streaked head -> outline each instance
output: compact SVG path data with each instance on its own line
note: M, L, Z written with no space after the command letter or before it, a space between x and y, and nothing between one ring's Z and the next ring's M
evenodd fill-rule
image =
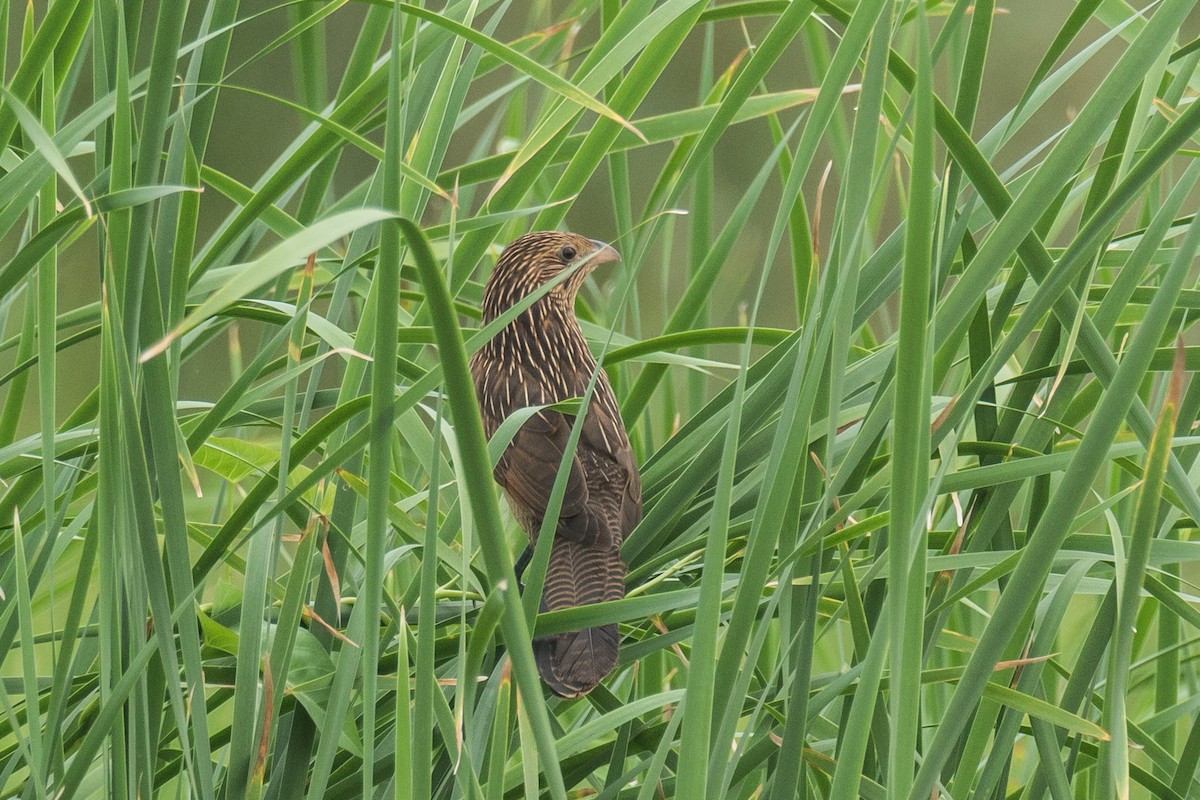
M610 245L575 234L557 231L542 231L527 234L515 240L504 248L485 288L484 299L484 313L494 315L510 307L543 284L554 279L564 271L573 270L572 274L551 290L547 296L561 302L572 304L579 288L588 274L600 265L619 260L619 255Z

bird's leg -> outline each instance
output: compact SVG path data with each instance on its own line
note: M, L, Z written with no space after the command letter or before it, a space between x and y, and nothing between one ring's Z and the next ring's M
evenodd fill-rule
M524 571L528 566L533 554L532 543L524 549L514 565L514 569L518 583L519 592L523 594L525 588L522 579Z

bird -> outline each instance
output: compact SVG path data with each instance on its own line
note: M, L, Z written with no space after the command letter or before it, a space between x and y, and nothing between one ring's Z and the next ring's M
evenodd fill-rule
M637 465L610 381L591 353L574 312L575 298L587 275L600 266L620 259L611 245L560 230L528 233L505 246L485 286L481 310L485 325L568 269L572 272L499 331L471 357L471 374L486 434L490 440L505 419L522 408L545 406L584 396L594 373L597 380L573 458L551 548L539 609L544 612L624 598L626 567L620 552L621 543L642 518L641 482ZM516 564L519 578L533 551L576 416L543 407L521 425L494 467L494 477L530 543ZM579 698L594 689L618 664L619 628L613 623L536 638L532 645L541 680L560 698Z

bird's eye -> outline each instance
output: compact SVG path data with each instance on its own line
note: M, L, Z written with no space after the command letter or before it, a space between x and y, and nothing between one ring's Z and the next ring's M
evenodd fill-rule
M577 256L577 250L572 246L568 245L564 247L559 251L559 255L562 260L566 262L572 261Z

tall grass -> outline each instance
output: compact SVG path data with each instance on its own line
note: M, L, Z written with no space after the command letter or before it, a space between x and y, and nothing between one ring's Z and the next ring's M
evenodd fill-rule
M1120 1L1080 0L1020 75L984 65L1006 15L993 1L575 2L314 0L273 5L65 0L26 6L1 2L7 70L0 95L0 482L0 797L27 798L662 798L1182 798L1200 796L1197 423L1196 365L1200 56L1192 0L1160 0L1140 12ZM624 262L586 290L578 312L615 385L643 469L646 518L624 544L629 596L616 602L538 615L518 592L512 562L523 536L499 503L489 471L519 418L485 442L466 359L511 316L479 329L480 290L500 245L529 229L563 226L615 241ZM532 660L531 636L614 621L623 635L619 669L584 700L560 701L543 691ZM227 173L214 127L228 124L234 98L257 109L238 123L245 147L278 146L247 182ZM246 76L283 62L291 68L264 91Z

